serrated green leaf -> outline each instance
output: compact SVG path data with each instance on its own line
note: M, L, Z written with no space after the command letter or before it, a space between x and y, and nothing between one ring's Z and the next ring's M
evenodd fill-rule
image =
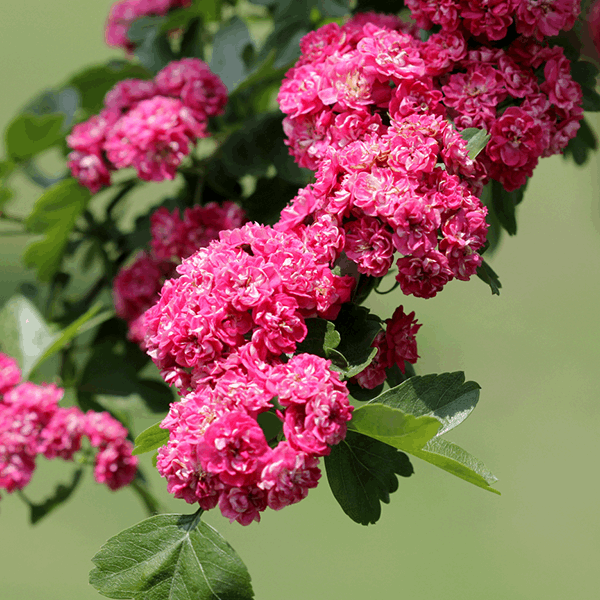
M254 597L247 569L233 549L212 527L200 521L200 512L193 515L160 515L151 517L111 538L92 559L96 567L90 574L90 584L102 594L110 598L144 600L248 600Z
M412 475L414 471L409 459L405 454L386 444L354 432L348 431L345 440L331 448L331 453L324 458L328 481L334 496L344 511L352 520L363 525L374 524L379 520L381 513L381 502L389 503L389 495L398 489L397 475L405 477Z
M467 146L466 146L469 157L474 160L483 149L484 149L491 137L485 130L476 128L468 128L461 131L460 132L461 137L467 142Z
M132 452L133 455L139 455L151 451L156 450L168 443L170 434L168 430L160 428L161 421L154 424L139 434L135 439L135 446Z
M386 391L369 403L372 404L382 404L400 410L404 413L418 417L426 416L435 417L442 425L435 435L439 436L456 427L468 417L478 403L480 386L476 383L471 381L465 382L465 376L463 372L452 372L454 373L433 374L411 377L398 386Z
M496 494L501 493L490 486L498 480L485 466L482 462L457 445L437 436L429 442L420 450L412 450L411 454L428 462L466 481Z
M483 260L481 265L478 268L476 273L479 278L490 286L493 295L500 295L501 284L499 280L498 276L485 260Z
M353 411L352 418L348 425L349 429L378 440L395 448L409 452L421 448L436 435L441 425L439 420L430 416L415 416L393 407L372 401L368 404L357 408Z
M0 347L4 353L15 358L20 365L23 375L23 380L27 379L33 366L54 340L55 336L50 330L44 319L35 306L23 296L18 295L12 297L4 306L0 312Z
M57 144L62 140L63 136L61 129L66 115L56 114L41 116L29 114L24 114L15 118L8 126L5 133L5 141L7 154L17 163L21 163Z
M32 373L36 371L42 363L43 363L51 356L66 346L76 337L108 320L114 316L114 310L108 310L104 311L100 314L98 314L102 307L102 303L98 303L93 306L85 313L56 335L54 341L37 360L31 369Z
M79 185L78 181L70 178L51 187L36 201L32 212L25 221L26 228L33 233L39 233L44 235L43 239L33 241L25 250L23 258L26 265L36 269L38 277L41 281L50 281L54 275L60 268L70 235L78 218L83 212L87 206L91 197L89 190Z
M43 502L38 504L33 503L29 504L30 510L30 520L31 524L35 524L69 499L77 487L83 475L83 469L80 468L74 472L73 476L69 484L58 484L53 494Z

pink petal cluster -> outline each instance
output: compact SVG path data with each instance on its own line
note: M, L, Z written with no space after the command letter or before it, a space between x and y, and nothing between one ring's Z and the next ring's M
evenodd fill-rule
M113 297L117 316L128 322L129 329L128 338L135 343L142 343L144 338L143 313L158 300L160 291L166 279L175 276L177 264L218 237L220 231L240 227L246 220L243 210L235 203L227 201L221 204L211 202L205 205L185 209L181 217L178 209L170 211L162 206L151 215L151 240L149 250L140 252L132 264L121 269L113 281Z
M341 150L331 151L318 168L315 183L302 190L289 206L284 209L275 228L281 231L293 231L298 235L305 235L325 220L344 242L329 249L334 251L333 261L341 258L343 253L357 265L358 273L380 278L390 271L396 255L397 279L404 293L426 298L434 297L452 278L468 280L483 260L478 252L485 243L488 225L485 220L487 210L476 196L478 180L473 177L476 167L466 152L466 143L449 122L439 115L414 113L403 116L398 112L392 112L387 132L382 135L373 135L351 143Z
M572 28L580 11L580 0L406 0L406 4L419 27L429 29L434 25L440 25L444 30L461 32L465 36L474 36L483 42L493 42L501 40L507 36L509 27L514 26L518 34L542 41L546 37L555 36L562 30L566 31Z
M545 37L572 27L579 3L573 0L446 0L442 2L412 0L407 3L419 26L425 29L434 25L442 29L423 42L416 31L395 18L384 19L373 13L356 16L343 26L331 23L307 35L301 42L302 56L283 81L278 98L281 110L286 114L283 125L290 151L301 166L316 170L331 149L338 152L353 142L387 136L395 121L414 115L435 116L452 122L458 130L474 127L484 129L492 136L491 144L479 156L471 173L461 175L476 180L474 188L492 178L501 182L509 192L524 184L540 157L561 152L576 132L583 114L581 88L571 77L569 63L560 47L551 47ZM518 36L511 33L515 18ZM411 171L412 162L405 165Z
M227 90L220 78L211 72L207 64L200 60L187 58L171 63L158 73L153 81L130 79L119 82L107 94L104 101L105 108L99 114L75 126L67 139L68 146L73 149L68 158L68 165L74 177L94 193L110 184L112 171L133 166L141 179L148 181L161 181L174 178L178 167L197 140L208 136L208 119L223 112L227 99Z
M371 346L378 349L373 361L360 373L353 380L365 389L372 389L382 384L387 377L386 370L396 364L404 374L406 362L414 364L419 357L417 353L416 335L421 326L416 320L414 311L406 315L403 308L399 305L391 318L386 320L386 330L377 334Z
M36 466L36 456L41 455L48 459L60 458L72 461L74 454L80 450L83 437L88 437L93 447L98 449L95 459L95 478L97 482L106 484L113 491L131 483L137 471L137 458L132 455L133 444L126 439L127 430L107 413L81 412L77 407L65 408L57 406L65 391L53 384L37 385L29 382L19 383L20 377L16 378L14 366L10 365L10 385L5 378L0 397L0 488L10 492L23 489L30 481ZM8 365L11 359L0 353L0 364Z
M315 236L278 232L267 226L248 224L239 229L221 232L220 239L190 256L177 267L178 278L166 281L159 301L145 313L146 349L168 382L179 388L184 399L173 404L161 426L170 431L170 442L159 451L157 469L167 480L169 493L209 510L218 504L224 515L245 525L257 519L266 507L278 509L303 499L320 477L317 460L343 439L352 413L347 389L325 359L305 353L292 356L307 334L306 318L313 317L335 318L342 304L349 301L355 280L351 277L334 275L326 252L315 253L310 245ZM285 441L267 440L257 421L266 412L281 420Z
M121 0L111 7L106 25L105 34L106 43L110 46L124 48L127 52L131 52L136 48L128 39L128 31L132 23L139 18L146 16L165 16L170 10L182 7L187 7L191 5L192 0Z

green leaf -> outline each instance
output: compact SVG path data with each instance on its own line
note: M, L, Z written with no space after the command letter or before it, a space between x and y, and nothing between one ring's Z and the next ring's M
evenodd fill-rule
M80 468L75 471L71 480L67 485L63 484L59 484L56 488L53 494L42 503L38 504L30 503L30 520L31 524L35 524L69 499L77 487L83 475L83 469Z
M478 268L476 273L479 278L490 286L493 295L499 295L501 287L502 287L497 274L495 272L485 260L483 260L481 265Z
M89 114L98 114L104 105L104 95L120 81L133 78L138 79L151 79L151 73L141 66L135 65L128 61L112 61L105 65L96 65L88 68L75 75L65 85L74 88L79 92L81 107Z
M525 189L525 185L513 192L507 192L499 181L492 180L492 207L497 218L504 229L511 235L515 235L517 231L516 214L516 207L523 199Z
M327 359L330 351L336 348L339 344L341 339L332 322L319 318L308 318L305 322L307 329L307 334L304 340L297 345L296 354L307 353L314 354Z
M90 584L102 594L110 598L145 600L250 600L253 596L249 573L239 557L231 547L212 527L200 521L201 511L193 515L160 515L151 517L111 538L92 559L96 567L90 574Z
M328 481L334 496L346 514L354 521L363 525L374 524L379 520L381 513L381 502L389 503L389 495L398 489L398 481L396 475L407 477L413 474L414 470L407 455L386 444L348 430L346 439L331 448L331 453L325 457L325 464Z
M466 146L469 157L474 160L485 147L491 138L491 137L485 130L476 128L467 128L460 132L461 137L467 142L467 146Z
M580 122L580 127L575 137L571 138L563 154L564 159L571 155L576 164L581 165L585 164L589 159L593 151L597 150L598 144L594 133L585 117Z
M499 495L498 491L490 486L498 480L485 466L482 462L457 445L437 436L429 442L420 450L414 450L410 453L468 482Z
M210 64L211 70L219 76L230 92L245 79L248 73L243 57L244 50L249 46L253 47L252 39L244 22L239 17L235 17L227 24L222 26L217 32L214 39L213 50Z
M165 16L143 16L132 23L127 32L127 37L135 46L134 54L145 68L152 73L156 74L170 62L177 58L172 51L166 34L162 33L162 28L167 19Z
M395 448L409 452L422 448L425 444L437 434L440 427L440 420L430 416L415 416L393 407L372 401L368 404L357 408L353 411L352 418L348 425L349 429L378 440Z
M44 319L35 306L23 296L18 295L12 297L4 306L0 312L0 347L4 353L15 358L20 365L23 375L23 380L27 379L32 368L39 358L52 343L55 337L48 327Z
M480 386L476 383L471 381L465 382L465 376L463 372L452 372L454 373L433 374L412 377L396 387L386 391L371 402L385 405L417 417L427 416L436 418L442 425L435 435L439 436L456 427L469 416L478 402Z
M55 336L55 340L37 360L32 369L33 373L37 368L51 356L66 346L76 337L108 320L114 316L114 310L106 310L100 314L96 314L102 309L102 303L98 303L93 306L84 314Z
M151 451L156 450L168 443L170 434L168 430L160 428L160 421L145 430L135 438L135 446L132 452L133 455L139 455Z
M65 116L61 114L55 114L40 116L25 114L17 117L10 123L5 133L5 141L7 153L16 163L24 162L36 155L59 143L63 139L62 128Z
M270 411L260 413L257 417L257 421L263 432L267 441L275 440L281 434L283 425L282 422L275 413Z
M50 281L54 275L60 268L70 235L78 218L86 208L91 197L90 191L83 187L74 179L68 179L49 188L36 202L33 210L25 222L26 227L33 233L45 234L42 239L33 241L25 250L23 258L26 265L36 269L38 278L42 281Z
M582 106L585 111L592 112L600 112L600 94L594 89L590 87L582 86L583 99Z

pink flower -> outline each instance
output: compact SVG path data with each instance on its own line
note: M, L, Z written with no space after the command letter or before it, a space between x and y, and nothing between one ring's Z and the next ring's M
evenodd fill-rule
M16 386L21 381L21 371L16 360L0 352L0 396Z
M580 11L580 0L529 0L525 2L516 2L517 32L523 35L533 37L541 41L546 37L557 35L561 30L568 30L572 28Z
M398 306L391 318L386 320L385 344L386 352L386 362L390 365L397 364L401 371L405 373L405 361L414 364L419 357L417 353L417 346L415 337L421 325L417 323L414 311L406 315L402 306Z
M114 491L130 484L135 477L137 471L138 457L132 455L133 444L125 439L116 443L109 444L100 450L97 454L95 460L94 477L97 482L105 484L110 489Z
M453 275L449 267L448 260L443 254L435 250L431 250L420 257L405 257L398 259L397 264L399 272L396 277L404 294L412 294L417 297L428 298L434 297L452 277Z
M394 247L392 243L392 232L377 219L370 217L363 217L357 220L349 222L346 226L346 241L345 250L348 257L357 263L359 272L375 277L382 277L390 270L393 260Z

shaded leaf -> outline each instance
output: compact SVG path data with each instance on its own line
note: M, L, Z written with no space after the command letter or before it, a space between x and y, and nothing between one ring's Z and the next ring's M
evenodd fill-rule
M485 260L483 260L481 265L478 268L476 273L479 278L490 286L493 295L499 295L501 287L502 287L497 274L495 272Z
M328 481L334 496L344 511L352 520L363 525L374 524L379 520L381 513L381 502L389 503L389 495L398 489L397 475L405 477L412 475L414 471L409 459L405 454L386 444L348 430L345 440L332 447L330 455L324 457Z
M586 118L580 120L580 127L575 137L571 138L563 154L564 159L571 156L576 164L581 165L585 164L589 159L592 152L598 148L598 144L595 135Z
M96 567L90 574L90 584L102 594L110 598L142 600L190 600L248 600L253 598L250 576L240 558L231 547L212 527L200 521L201 511L193 515L160 515L151 517L111 538L92 559Z
M516 207L523 199L525 189L525 185L513 192L507 192L502 185L502 184L493 179L491 183L492 191L491 205L498 220L504 229L511 235L515 235L517 231L516 214Z
M30 508L30 520L31 524L35 524L69 499L77 487L83 475L83 469L79 468L74 473L72 478L68 485L62 484L57 485L54 494L38 505L33 503L29 504Z
M471 381L465 382L465 376L463 372L452 372L454 373L433 374L412 377L396 387L386 391L371 402L371 404L379 403L402 411L407 414L419 417L426 416L435 417L442 425L435 435L439 436L456 427L469 416L478 402L480 386L476 383Z
M132 452L133 455L138 455L155 450L165 445L169 440L170 432L167 430L160 427L160 422L158 422L148 428L139 434L135 439L135 446Z
M53 114L42 116L38 116L30 114L24 114L17 117L10 123L5 132L5 141L7 154L16 162L23 162L59 143L63 137L62 128L65 118L63 114Z
M152 73L156 74L170 62L177 58L172 51L167 38L167 34L163 33L162 28L167 18L162 16L144 16L134 21L130 26L127 32L127 37L135 46L134 54L145 68Z
M474 457L459 446L444 439L436 437L426 444L422 449L411 451L411 454L428 462L470 483L499 495L498 491L490 486L498 480L485 466L480 460Z
M257 417L257 421L263 432L267 441L275 440L282 432L283 423L274 412L267 411L260 413Z
M227 24L222 26L216 33L213 44L213 50L210 64L211 70L219 76L231 93L244 79L249 74L242 56L247 46L253 47L253 43L246 25L240 18L235 17Z

